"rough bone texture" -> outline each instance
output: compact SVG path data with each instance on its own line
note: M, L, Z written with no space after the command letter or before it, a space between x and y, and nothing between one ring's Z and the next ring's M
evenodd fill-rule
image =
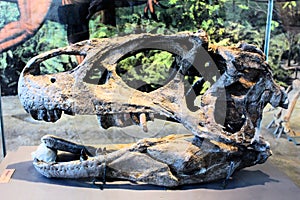
M229 145L211 140L203 140L191 135L172 135L162 138L154 138L141 140L135 144L120 147L116 146L112 148L107 147L107 154L94 156L79 160L77 156L86 157L86 155L74 154L75 160L67 161L64 159L70 160L71 155L67 155L63 152L58 153L57 158L51 156L44 158L46 152L52 151L52 154L57 154L57 149L64 151L68 151L72 148L65 148L68 141L64 141L62 146L62 139L48 135L43 137L43 142L40 146L46 147L48 151L42 152L38 151L34 153L34 165L37 171L47 177L64 178L99 178L99 180L107 179L112 180L121 179L169 187L174 187L180 185L202 183L229 178L236 170L257 164L264 163L271 154L270 148L264 147L259 151L249 147ZM98 152L100 148L86 147L93 156ZM48 140L54 141L58 141L56 145ZM75 143L69 143L72 147ZM78 149L83 148L79 144Z
M30 60L22 72L19 82L19 97L26 111L30 113L35 119L54 122L60 118L62 113L71 114L84 114L97 115L101 126L107 128L114 126L122 127L136 124L140 124L145 132L147 129L147 121L152 120L155 115L159 114L171 118L184 125L195 136L194 143L189 137L155 139L154 145L136 144L145 147L143 151L138 148L121 149L106 157L112 157L111 166L118 166L116 170L108 171L112 177L147 182L153 184L171 186L209 181L228 177L236 169L264 162L270 154L269 148L260 135L260 123L264 106L269 102L275 107L280 106L287 107L287 96L274 81L269 66L265 61L262 52L254 46L243 43L235 47L225 47L209 45L206 32L200 31L196 33L180 33L172 35L160 35L142 34L106 39L86 41L67 47L44 53ZM176 56L177 73L167 84L158 89L148 93L137 90L128 86L116 72L116 66L117 62L128 55L146 49L159 49L167 51ZM63 177L100 176L99 171L104 162L102 157L93 157L81 163L61 163L51 166L44 162L35 162L35 166L40 172L49 177ZM195 67L205 80L215 80L211 86L201 97L201 102L198 110L194 111L189 110L184 90L184 75L189 72L191 65ZM34 73L42 61L61 54L78 54L86 56L85 60L73 70L61 73L46 75L39 75ZM94 84L86 79L97 68L104 69L103 75L100 79L98 84ZM57 173L57 169L66 167L78 170L79 176L69 170ZM80 166L84 163L92 171L81 173L85 168ZM145 144L152 143L150 138ZM202 145L203 139L208 145ZM131 171L136 171L136 175L132 175ZM120 165L124 168L119 172ZM188 165L195 166L189 169Z

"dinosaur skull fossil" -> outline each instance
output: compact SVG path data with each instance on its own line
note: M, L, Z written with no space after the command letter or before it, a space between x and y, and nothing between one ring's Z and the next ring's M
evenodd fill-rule
M136 124L142 125L143 131L147 131L147 121L152 120L159 114L173 119L182 124L198 138L206 139L224 144L254 149L258 152L265 152L263 156L251 163L263 163L270 154L267 145L259 136L259 128L263 109L267 103L271 103L274 107L281 106L286 107L286 95L277 84L273 81L271 72L262 52L254 46L243 43L235 47L225 47L209 45L206 32L200 31L195 33L189 33L185 32L172 35L163 35L141 34L113 38L84 41L68 47L57 49L41 54L31 59L22 72L19 82L19 97L26 111L30 113L34 119L54 122L60 118L63 112L67 114L97 115L100 125L105 128L114 126L123 127ZM117 73L117 63L125 57L136 52L148 49L157 49L167 51L176 56L176 66L177 71L170 81L161 87L151 92L142 92L127 85ZM202 96L197 110L193 112L189 109L185 92L184 78L192 66L196 68L203 78L207 80L214 80L211 86ZM41 75L35 73L40 63L47 59L61 54L78 55L85 55L84 61L73 70L54 74ZM98 85L87 82L86 77L96 68L102 68L105 72ZM46 165L40 163L35 166Z

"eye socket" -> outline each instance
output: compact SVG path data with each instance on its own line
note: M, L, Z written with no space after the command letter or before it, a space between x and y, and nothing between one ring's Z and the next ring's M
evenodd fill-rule
M176 70L174 64L175 58L172 54L166 51L149 49L138 52L134 52L130 54L126 55L121 59L118 62L116 70L117 73L127 85L133 88L143 92L150 92L155 90L163 86L169 82L175 74L171 72Z

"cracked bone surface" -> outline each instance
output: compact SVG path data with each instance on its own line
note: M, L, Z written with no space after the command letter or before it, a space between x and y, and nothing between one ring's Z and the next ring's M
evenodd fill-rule
M100 125L104 128L138 125L147 132L147 121L154 120L155 116L160 115L170 118L182 124L191 134L148 139L144 139L129 147L117 149L104 155L86 155L78 161L62 162L58 160L51 162L39 158L44 158L39 154L33 162L38 171L48 177L73 178L101 177L105 171L106 177L124 179L171 187L184 184L201 183L229 177L235 170L265 162L271 153L268 143L264 141L259 132L263 109L268 102L273 106L287 107L287 97L283 90L274 82L271 72L262 52L254 46L243 43L233 47L228 47L209 45L206 33L202 31L194 33L185 32L169 35L138 34L121 37L84 41L68 47L57 49L38 55L30 60L21 74L19 81L19 97L26 111L31 114L34 119L56 122L63 114L97 115ZM169 52L176 57L174 64L177 71L165 85L151 92L145 92L132 88L124 82L117 72L117 63L129 55L150 49L157 49ZM63 54L74 55L85 55L84 61L73 70L54 74L41 75L37 73L40 63L52 57ZM185 77L193 66L205 80L209 80L212 86L200 96L201 102L196 105L198 109L190 111L188 98L185 91ZM104 69L103 76L97 85L85 80L88 74L97 68ZM69 151L67 145L57 150ZM55 138L54 143L59 143L64 140ZM57 149L49 145L48 149Z

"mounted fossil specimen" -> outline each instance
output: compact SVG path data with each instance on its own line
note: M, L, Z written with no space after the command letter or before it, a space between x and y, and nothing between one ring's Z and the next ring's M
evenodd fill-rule
M274 107L281 106L286 107L287 94L274 82L269 66L265 61L262 52L254 46L243 43L236 47L225 47L209 45L206 32L200 31L196 33L189 33L185 32L172 35L162 35L142 34L106 39L85 41L68 47L53 50L37 56L30 60L20 76L19 85L19 97L26 111L30 113L34 119L54 122L60 118L63 112L67 114L97 115L100 125L105 128L139 125L147 132L147 121L152 120L158 115L163 115L182 124L192 134L145 139L125 148L116 149L104 155L96 155L95 150L89 151L83 146L68 142L62 139L50 136L45 136L41 146L35 154L34 165L39 172L48 177L72 178L99 177L118 178L171 187L179 185L205 182L229 177L235 170L265 162L271 153L268 143L264 141L259 132L263 109L267 103L271 103ZM175 72L165 84L153 91L145 92L132 88L124 82L117 72L117 63L124 58L134 53L151 49L159 49L169 52L174 55L174 66ZM55 74L41 75L36 73L39 64L45 60L61 54L78 55L85 55L84 61L73 70ZM192 68L197 75L212 84L201 96L201 103L195 105L198 109L190 109L189 101L185 87L185 76L190 73ZM81 155L79 160L64 162L60 162L57 157L57 150L65 151ZM96 68L101 68L103 72L98 80L97 84L93 84L88 79L90 73Z

